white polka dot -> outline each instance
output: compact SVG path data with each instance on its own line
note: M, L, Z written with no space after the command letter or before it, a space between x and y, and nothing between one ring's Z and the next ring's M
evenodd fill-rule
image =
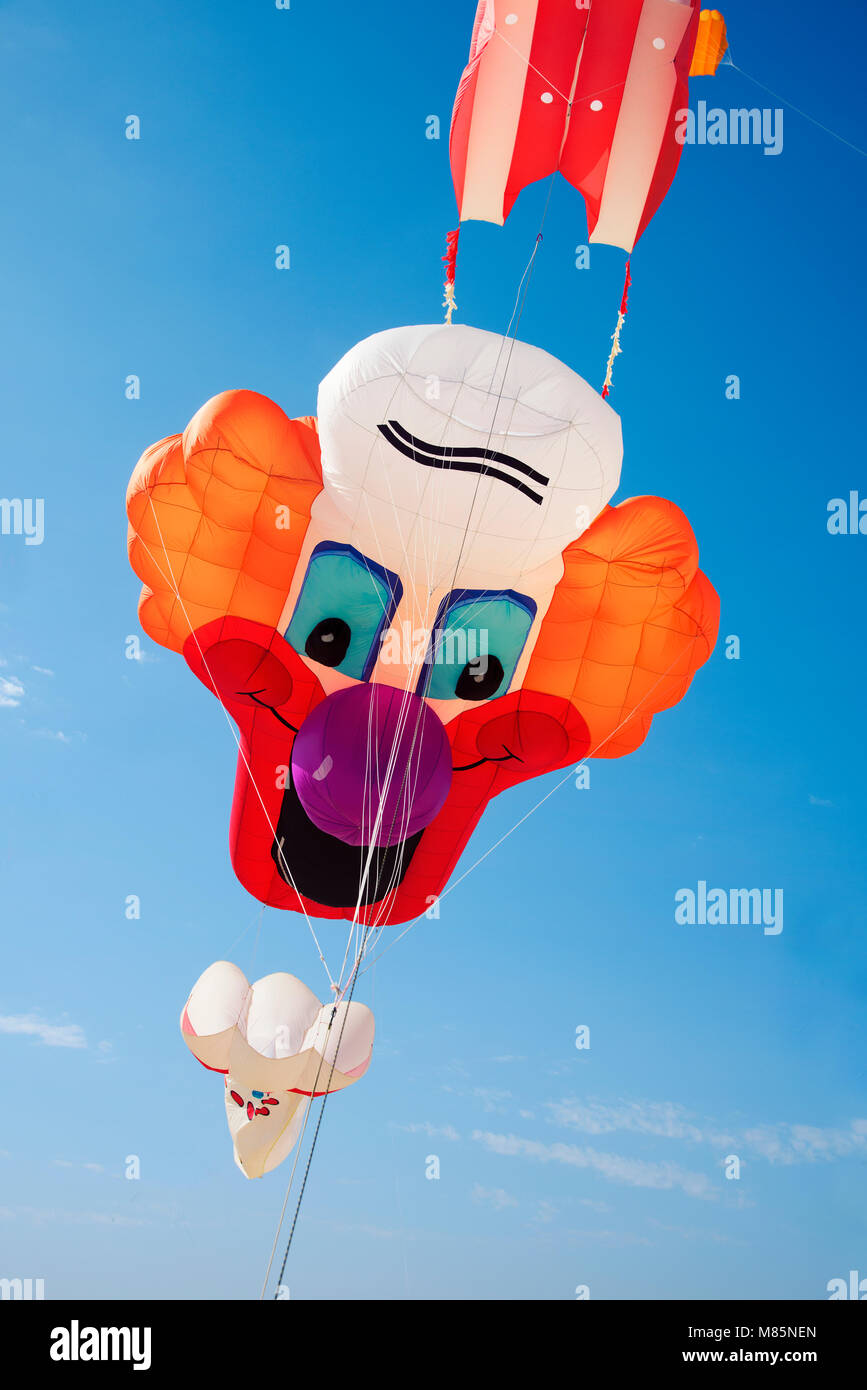
M662 50L666 47L666 43L665 39L660 37L653 38L653 47L658 50Z
M546 104L549 104L553 102L553 95L549 92L545 92L541 94L541 101Z
M512 13L505 16L505 23L508 25L513 25L518 22L518 18L519 18L517 14Z
M593 100L590 104L590 109L594 111L599 111L603 109L603 105L602 101L598 100Z

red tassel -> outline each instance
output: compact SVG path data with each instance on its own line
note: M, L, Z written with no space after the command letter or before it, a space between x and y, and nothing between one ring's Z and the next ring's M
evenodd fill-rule
M457 307L455 296L455 279L459 234L459 228L447 234L447 254L441 258L446 268L445 275L443 307L446 311L445 322L451 324L453 315Z
M624 284L616 328L612 340L612 348L608 359L605 379L601 393L603 399L607 399L609 395L613 377L613 369L616 356L621 353L620 340L620 335L628 310L628 297L631 284L631 258L628 258L626 264Z
M620 308L620 315L626 316L628 309L628 296L631 283L631 257L626 264L625 279Z
M456 262L460 228L448 232L446 240L447 254L441 258L446 267L445 279L447 283L454 284L456 271Z

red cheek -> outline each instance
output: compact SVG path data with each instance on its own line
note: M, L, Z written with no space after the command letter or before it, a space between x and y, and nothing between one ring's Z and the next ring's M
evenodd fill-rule
M480 757L499 759L509 752L521 761L521 775L553 768L569 760L572 740L561 722L552 716L540 712L516 710L496 717L480 729L477 736L477 746ZM517 771L517 767L509 765L511 769Z
M221 698L249 705L264 704L275 708L284 705L292 695L293 683L291 674L276 656L256 642L242 638L230 638L214 644L204 652L205 673Z

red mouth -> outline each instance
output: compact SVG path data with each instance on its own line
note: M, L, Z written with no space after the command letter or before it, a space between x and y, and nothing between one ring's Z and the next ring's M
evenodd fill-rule
M292 783L291 756L295 734L326 694L312 671L276 630L246 619L226 617L202 626L186 640L183 653L191 670L219 699L238 727L240 745L230 832L232 864L239 880L252 895L267 905L317 916L386 924L407 921L427 911L441 894L490 797L519 782L582 760L590 747L587 725L568 700L522 690L467 710L445 726L452 753L453 774L446 802L426 827L396 845L350 845L312 824Z

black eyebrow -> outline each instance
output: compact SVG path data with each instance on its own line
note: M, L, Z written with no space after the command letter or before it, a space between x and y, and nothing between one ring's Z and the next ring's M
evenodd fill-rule
M496 451L474 447L440 446L429 444L412 435L396 420L389 420L388 425L408 443L428 454L449 458L453 455L464 458L479 458L504 464L512 467L543 486L548 484L549 478L539 473L523 461Z
M517 479L497 469L487 466L490 461L499 462L520 472L545 487L550 480L522 461L495 451L473 447L441 446L429 444L412 435L394 419L376 427L387 441L406 456L424 465L447 470L478 473L496 478L516 488L539 505L544 498Z

